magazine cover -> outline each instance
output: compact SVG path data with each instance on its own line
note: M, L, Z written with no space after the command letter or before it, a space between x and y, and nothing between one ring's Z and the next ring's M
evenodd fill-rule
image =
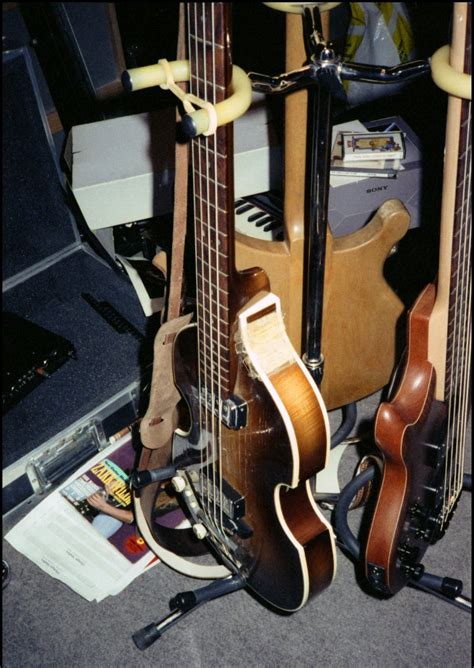
M132 444L131 434L127 432L80 467L76 473L49 494L8 532L5 538L13 547L30 559L53 578L58 579L89 601L101 601L107 596L119 593L138 576L158 563L158 559L138 533L131 507L132 501L128 480L135 461L136 454Z
M134 518L132 510L132 496L129 486L129 476L133 469L136 455L130 439L128 442L94 465L75 480L60 490L61 495L65 497L83 517L123 555L132 563L139 561L148 550L146 544L140 536L134 523Z

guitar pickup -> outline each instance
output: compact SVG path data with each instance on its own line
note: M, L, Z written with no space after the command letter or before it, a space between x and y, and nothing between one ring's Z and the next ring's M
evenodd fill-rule
M205 497L216 503L222 510L225 515L232 521L237 522L245 515L245 502L242 496L228 484L226 480L222 480L222 486L217 475L214 480L212 474L209 476L202 472L200 480L196 483L199 485L201 497Z
M198 393L197 389L193 387L192 391L194 395L200 402L204 406L209 410L213 410L214 415L218 418L230 429L237 430L244 428L247 424L247 415L248 417L247 403L235 395L232 395L227 399L220 401L220 412L219 409L219 400L217 395L214 396L214 402L211 391Z

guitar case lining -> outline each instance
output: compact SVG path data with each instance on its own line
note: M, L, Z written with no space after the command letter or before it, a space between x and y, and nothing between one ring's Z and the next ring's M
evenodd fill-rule
M128 333L119 333L84 300L81 293L90 293L99 301L109 302L144 336L147 323L135 292L127 277L97 255L81 237L70 206L32 67L28 48L22 48L3 53L3 157L5 166L3 180L4 201L3 310L13 313L65 338L74 346L77 358L69 360L6 412L3 421L3 466L4 472L49 442L113 397L122 393L126 404L130 385L139 385L142 369L146 365L143 340ZM18 502L14 493L8 496L7 510ZM136 412L136 406L125 411L129 417Z

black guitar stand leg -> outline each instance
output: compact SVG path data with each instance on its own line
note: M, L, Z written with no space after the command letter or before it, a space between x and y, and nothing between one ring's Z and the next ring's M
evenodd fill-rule
M152 645L167 630L185 616L204 603L237 590L245 587L246 583L244 578L238 574L231 577L214 581L208 585L197 590L178 593L169 603L171 611L169 615L157 622L149 625L141 629L133 634L132 638L138 649L143 650Z
M375 478L377 468L372 464L364 471L353 478L341 492L334 511L334 528L341 545L358 563L361 559L361 546L349 527L347 520L347 515L352 501L359 490ZM418 572L410 579L408 584L434 595L468 612L472 611L471 600L461 595L463 584L460 580L447 577L441 577L425 572L423 566L419 565ZM464 482L470 485L470 476L464 476Z

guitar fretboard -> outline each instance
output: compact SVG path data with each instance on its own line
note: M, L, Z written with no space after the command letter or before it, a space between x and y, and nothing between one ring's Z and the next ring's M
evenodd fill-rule
M231 128L225 126L217 129L215 134L194 138L192 148L194 200L196 275L196 287L198 322L200 382L209 394L229 396L230 390L230 362L229 349L230 327L230 278L233 268L233 198L232 141ZM189 55L191 75L190 82L190 92L213 105L225 99L230 79L231 65L226 36L230 10L228 3L189 3L187 7L188 15Z
M471 325L471 269L471 220L472 216L471 185L471 100L463 100L460 108L458 129L459 151L456 167L456 183L449 285L449 303L444 393L448 413L446 442L448 447L446 457L443 514L443 521L447 522L462 489L466 433L470 407L471 349L472 330ZM466 3L464 73L471 74L471 3Z

